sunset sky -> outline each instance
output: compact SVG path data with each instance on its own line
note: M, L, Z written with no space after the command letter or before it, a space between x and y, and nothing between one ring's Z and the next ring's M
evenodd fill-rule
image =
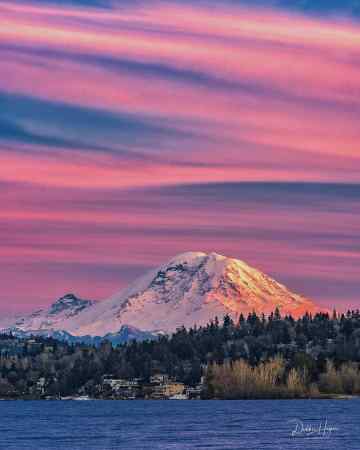
M147 270L184 251L213 251L245 261L323 305L340 308L360 307L360 3L355 1L295 1L86 1L4 1L0 1L0 252L1 282L0 313L22 312L46 305L69 291L91 299L105 299Z

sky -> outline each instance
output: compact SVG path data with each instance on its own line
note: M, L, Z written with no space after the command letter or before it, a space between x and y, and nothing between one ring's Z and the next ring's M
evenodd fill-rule
M186 1L6 1L0 1L0 260L1 280L0 315L42 307L69 291L88 299L104 299L126 286L145 271L184 251L211 251L244 260L321 305L341 310L360 307L360 9L359 1Z

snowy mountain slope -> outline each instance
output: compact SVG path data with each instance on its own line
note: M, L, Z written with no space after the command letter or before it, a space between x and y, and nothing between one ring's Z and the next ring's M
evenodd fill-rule
M269 314L278 307L282 314L291 314L296 317L306 312L314 313L321 310L312 301L291 292L285 287L261 272L251 267L242 261L222 256L215 253L189 252L177 256L162 266L148 273L134 282L129 288L122 291L107 300L95 303L79 299L72 295L63 297L54 304L46 311L39 311L15 322L13 326L24 331L35 330L63 330L74 336L103 336L109 333L117 333L125 326L149 332L171 332L181 326L190 327L195 325L205 325L216 316L221 318L228 313L236 320L242 312L245 316L250 312Z
M0 323L0 328L14 328L25 331L62 330L62 324L69 319L75 317L83 312L87 309L95 305L95 301L85 300L81 299L72 294L67 294L56 301L47 309L41 309L29 314L22 316L18 316L11 322L8 320Z
M8 328L13 326L15 322L21 319L23 317L19 314L10 314L12 315L2 316L0 318L0 331Z
M262 273L239 260L229 258L213 253L189 252L177 256L161 267L147 274L138 280L129 288L98 304L66 323L66 329L76 335L89 334L101 335L116 331L123 325L130 325L142 330L170 332L181 326L190 327L195 324L204 325L216 316L221 318L228 313L236 320L241 312L246 315L254 310L259 313L269 314L278 306L283 314L301 315L307 311L313 313L321 310L313 302L291 292L284 286Z

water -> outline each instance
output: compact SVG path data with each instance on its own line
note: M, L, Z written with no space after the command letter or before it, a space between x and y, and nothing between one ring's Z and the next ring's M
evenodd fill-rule
M355 400L241 401L49 401L0 401L0 450L110 450L127 449L176 450L198 449L289 450L336 450L360 450L360 400ZM314 434L306 433L302 428L300 422L305 426L312 428ZM321 424L321 432L315 431ZM296 426L298 432L293 436Z

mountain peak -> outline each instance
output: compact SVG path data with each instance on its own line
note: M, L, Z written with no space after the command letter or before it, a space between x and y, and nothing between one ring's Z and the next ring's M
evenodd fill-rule
M193 265L197 265L205 262L222 263L231 264L231 263L243 266L249 267L244 261L237 259L232 258L213 252L208 253L197 251L195 252L189 251L177 255L170 259L165 265L166 266L183 263L184 264Z
M56 300L55 304L58 303L63 303L70 304L76 302L77 302L81 299L74 294L72 293L68 293Z
M207 253L200 251L188 251L179 254L170 259L169 263L176 262L197 262L202 259L206 258L221 259L228 259L224 256L216 253L215 252Z
M67 310L76 310L77 312L91 305L93 302L89 300L84 300L71 293L69 293L60 298L51 305L48 314L57 314L62 311Z
M195 263L200 260L206 257L207 255L206 253L202 252L195 252L190 251L182 253L181 253L177 255L170 259L166 265L176 264L185 263Z

